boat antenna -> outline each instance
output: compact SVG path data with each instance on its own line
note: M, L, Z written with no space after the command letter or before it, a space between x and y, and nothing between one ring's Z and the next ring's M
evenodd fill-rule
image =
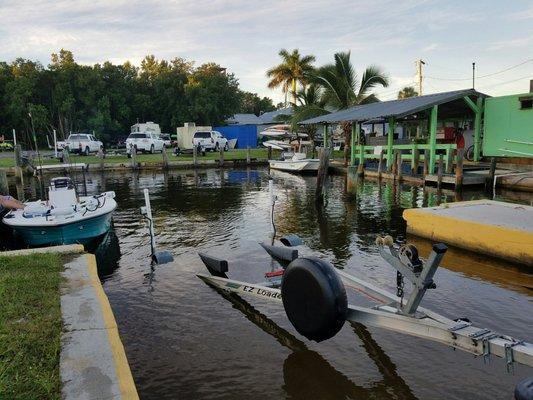
M32 135L33 141L35 145L36 152L39 164L39 176L40 184L41 196L46 199L46 194L44 190L44 185L42 167L42 161L37 141L35 129L33 120L31 112L28 112L28 114L30 121L32 131Z

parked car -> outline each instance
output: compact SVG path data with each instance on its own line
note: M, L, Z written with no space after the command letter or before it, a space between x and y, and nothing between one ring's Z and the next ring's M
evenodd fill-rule
M165 133L161 133L160 135L159 133L159 137L162 141L163 139L164 145L165 147L170 148L172 145L171 137L170 134Z
M92 134L70 134L66 141L65 149L72 153L76 153L85 155L89 155L91 153L95 153L104 148L103 143L95 138Z
M225 152L229 149L228 140L222 136L221 132L215 131L197 131L193 137L193 146L200 146L206 150L217 151L221 148L223 148Z
M128 156L131 154L131 149L135 148L137 152L149 152L153 154L158 151L164 151L164 141L159 138L159 134L155 133L147 132L142 133L131 133L128 137L126 141L126 145Z

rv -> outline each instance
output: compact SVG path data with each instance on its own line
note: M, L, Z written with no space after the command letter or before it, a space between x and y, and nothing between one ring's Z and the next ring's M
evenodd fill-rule
M162 134L161 133L161 130L158 124L150 121L149 121L145 123L137 123L131 126L131 132L129 133L154 133L158 135Z

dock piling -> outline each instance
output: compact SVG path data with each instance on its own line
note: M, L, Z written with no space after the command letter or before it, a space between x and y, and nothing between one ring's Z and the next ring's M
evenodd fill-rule
M136 147L132 147L131 150L131 167L134 171L135 170L137 169L137 158L136 160L137 155L137 151Z
M397 162L399 150L395 149L397 150L394 150L393 155L391 166L391 170L394 177L395 180L397 175L397 170L398 162Z
M418 174L419 160L419 151L416 145L413 146L412 155L412 163L411 174L414 176Z
M5 171L1 170L0 171L0 194L3 195L8 195L9 193L9 189L7 179L7 175Z
M225 148L221 147L219 149L219 166L222 167L224 166L224 149Z
M315 195L315 199L317 203L324 203L324 193L323 188L325 184L327 176L329 164L329 155L330 153L328 148L319 148L319 166L317 176L317 182Z
M401 150L397 152L397 179L399 183L402 179L402 155Z
M494 179L497 162L495 157L492 157L488 176L485 183L485 189L488 190L492 190L493 186Z
M382 149L380 152L380 154L378 166L378 180L381 180L382 176L382 170L384 154L384 150Z
M250 146L247 146L246 149L246 164L248 165L252 164L251 163Z
M268 148L268 152L267 159L270 160L272 159L272 147L269 146Z
M444 168L443 161L443 153L439 154L438 164L437 173L437 187L441 189L443 173Z
M449 149L446 150L446 174L450 174L452 173L453 165L453 152L454 150L449 148Z
M429 152L428 150L424 150L424 157L423 170L423 174L424 178L428 175L429 171L429 167L428 163L429 159Z
M169 161L168 159L168 155L164 146L162 150L163 167L166 171L168 168Z
M456 161L455 178L455 185L456 191L460 190L462 188L463 180L463 159L464 149L457 149Z
M197 165L197 152L198 154L197 148L194 144L193 146L193 164L196 169Z

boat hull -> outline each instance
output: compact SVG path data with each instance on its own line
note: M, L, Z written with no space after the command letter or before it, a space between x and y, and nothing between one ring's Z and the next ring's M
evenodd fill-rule
M317 173L319 165L319 160L311 159L306 160L286 161L270 161L269 164L271 169L274 169L288 172L301 173Z
M112 216L112 210L111 212L79 221L57 226L11 226L15 233L22 238L27 245L32 246L54 245L73 244L86 244L98 237L106 233L111 228Z

